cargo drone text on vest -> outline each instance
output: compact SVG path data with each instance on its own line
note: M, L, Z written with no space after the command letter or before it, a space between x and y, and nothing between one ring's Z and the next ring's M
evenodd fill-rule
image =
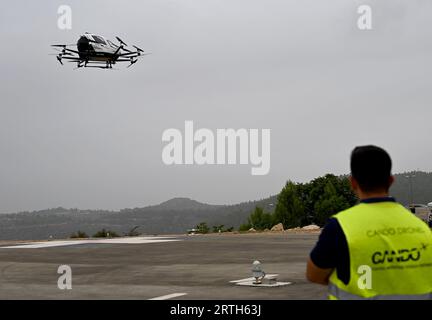
M119 41L119 46L101 36L88 33L86 33L78 39L77 44L69 44L71 45L56 44L51 46L56 47L63 48L56 56L57 60L63 65L63 59L69 62L77 62L77 68L86 67L90 67L106 69L111 69L113 64L120 62L129 62L128 68L129 67L138 61L138 57L149 54L143 52L145 51L134 45L135 51L127 49L127 44L118 37L115 38ZM70 49L69 46L76 46L77 50Z

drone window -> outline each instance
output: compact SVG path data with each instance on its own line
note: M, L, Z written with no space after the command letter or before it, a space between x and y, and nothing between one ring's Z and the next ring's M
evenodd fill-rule
M93 40L94 38L95 42L103 44L107 44L106 43L101 37L93 35Z

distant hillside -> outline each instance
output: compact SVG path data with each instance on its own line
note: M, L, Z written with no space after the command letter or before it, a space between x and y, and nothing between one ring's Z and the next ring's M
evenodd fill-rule
M412 202L415 203L426 204L432 202L432 174L430 171L429 173L418 171L414 171L412 172L408 172L395 175L395 182L393 186L390 191L391 195L395 197L399 202L405 205L411 203L410 179L412 184Z
M224 207L222 206L212 205L201 203L197 201L187 198L182 198L178 197L180 198L174 198L164 202L158 205L147 207L150 208L160 211L171 210L189 210L193 211L204 210L211 210L218 207Z
M234 205L210 205L186 198L174 198L158 205L141 208L125 209L119 211L97 210L86 210L57 208L38 211L9 214L0 214L0 240L11 239L21 240L32 239L46 239L52 236L56 238L64 238L79 230L83 231L90 235L103 228L111 229L121 234L127 232L136 226L140 226L139 231L145 234L163 234L182 233L202 222L206 222L210 226L223 224L227 227L238 227L245 222L256 206L260 206L269 212L273 211L277 200L277 195L260 200L246 202ZM418 172L396 174L396 181L391 190L391 195L395 196L398 201L405 205L410 202L411 195L410 178L412 183L412 194L413 202L426 204L432 201L432 173Z
M29 212L24 212L13 214L0 214L0 240L12 239L16 240L35 239L48 239L51 235L55 238L64 238L79 230L83 231L90 235L103 228L111 229L121 234L129 231L135 226L141 226L137 231L147 234L162 234L185 233L187 229L193 228L201 222L207 222L209 226L223 224L228 227L232 226L236 228L245 221L255 206L261 206L271 210L275 202L275 197L257 201L253 201L230 206L205 204L186 198L174 198L158 205L141 208L123 209L119 211L85 210L58 208Z

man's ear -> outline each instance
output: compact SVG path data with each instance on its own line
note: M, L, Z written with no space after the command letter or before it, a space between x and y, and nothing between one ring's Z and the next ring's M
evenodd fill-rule
M394 182L395 180L395 177L392 175L390 175L389 180L389 189Z
M352 190L355 191L358 189L358 183L355 178L351 175L349 178Z

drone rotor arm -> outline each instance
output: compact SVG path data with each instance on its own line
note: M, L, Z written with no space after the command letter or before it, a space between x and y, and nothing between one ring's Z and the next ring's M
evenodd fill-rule
M130 53L119 54L118 57L122 57L126 58L137 57L140 55L135 52L132 52Z
M65 49L66 51L74 53L79 54L79 51L66 48Z
M63 57L60 59L65 59L69 62L83 62L86 61L77 57Z
M117 59L116 62L129 62L132 60L128 59Z

